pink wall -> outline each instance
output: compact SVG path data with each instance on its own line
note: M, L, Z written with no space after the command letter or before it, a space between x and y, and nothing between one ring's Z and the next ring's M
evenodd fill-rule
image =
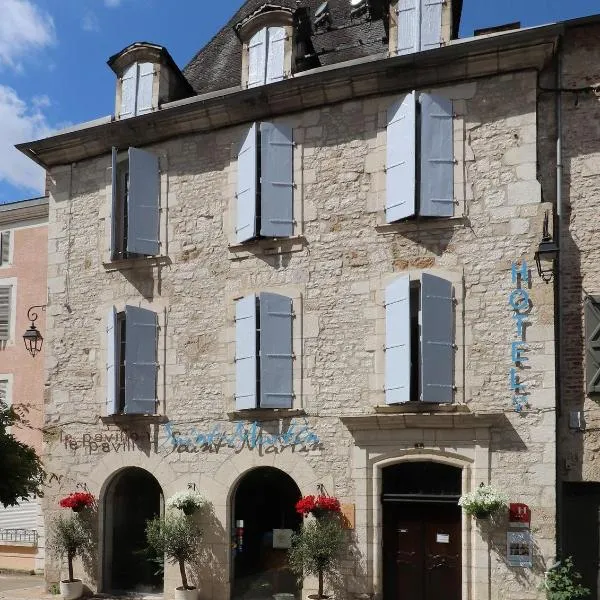
M17 278L17 292L16 305L10 308L16 310L16 323L12 339L4 348L0 348L0 375L12 374L12 402L14 406L25 405L28 410L27 418L30 426L20 426L13 428L14 435L20 440L34 447L40 455L42 448L42 435L44 400L43 402L44 379L44 349L33 359L25 348L22 336L31 323L27 319L27 311L30 306L47 303L47 224L11 229L10 225L1 228L10 229L13 237L13 249L11 265L0 268L0 279ZM45 313L40 311L36 325L43 335L45 331Z

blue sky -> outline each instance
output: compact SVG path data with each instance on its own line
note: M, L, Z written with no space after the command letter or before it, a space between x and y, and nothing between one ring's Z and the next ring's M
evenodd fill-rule
M134 41L150 41L166 46L181 68L218 31L241 4L240 0L0 0L0 136L0 203L36 196L42 191L43 177L41 169L20 155L12 146L17 142L43 137L66 125L81 122L112 113L114 109L114 75L105 63L109 57ZM461 37L470 36L474 29L520 20L523 26L531 26L600 12L598 0L475 0L464 0Z

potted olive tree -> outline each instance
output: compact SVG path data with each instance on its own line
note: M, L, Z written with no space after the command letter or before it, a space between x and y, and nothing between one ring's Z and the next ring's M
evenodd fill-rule
M74 578L73 569L73 560L84 552L90 542L89 532L77 515L65 516L60 514L50 524L48 547L55 555L62 558L66 557L68 565L68 579L60 581L60 590L62 598L66 600L74 600L81 597L83 589L83 581Z
M318 594L309 596L309 598L323 599L329 597L324 594L324 578L333 574L336 566L336 561L346 542L346 537L342 523L339 501L335 498L327 496L307 496L299 501L296 506L296 510L304 516L311 514L314 518L305 521L300 531L292 536L292 546L288 553L290 569L300 576L311 575L316 576L318 580Z
M158 554L163 554L170 562L179 566L182 585L175 590L175 600L197 600L198 592L195 586L189 585L186 570L186 563L194 562L198 556L202 534L198 527L190 517L180 513L168 512L164 517L157 517L147 522L146 529L147 542L151 549Z

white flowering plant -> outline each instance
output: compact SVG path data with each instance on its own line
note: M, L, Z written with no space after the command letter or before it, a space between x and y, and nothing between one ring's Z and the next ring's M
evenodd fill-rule
M478 518L486 518L495 513L501 510L507 506L508 498L504 493L498 491L489 485L482 484L474 491L461 496L458 503L467 514L472 515Z
M173 508L182 510L184 514L189 515L204 507L207 503L206 499L197 490L185 490L187 491L178 492L171 496L166 502L166 508Z

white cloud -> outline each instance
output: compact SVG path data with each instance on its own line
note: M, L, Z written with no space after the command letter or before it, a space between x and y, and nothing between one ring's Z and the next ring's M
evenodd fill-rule
M121 0L104 0L105 7L106 6L111 8L120 6L121 2Z
M14 144L49 136L53 131L41 109L49 104L49 98L42 96L34 98L30 106L18 96L17 92L9 87L0 85L0 182L5 181L14 186L39 193L44 193L44 170L14 148Z
M28 0L0 0L0 67L7 66L18 71L22 69L21 59L33 51L41 49L53 43L55 39L55 32L53 20L48 14L42 11L34 4Z
M38 108L42 108L49 107L51 104L50 98L47 95L43 94L41 95L37 95L33 97L32 98L32 103L34 107Z
M97 16L93 12L89 11L84 15L81 25L84 31L95 32L100 30L99 22Z

